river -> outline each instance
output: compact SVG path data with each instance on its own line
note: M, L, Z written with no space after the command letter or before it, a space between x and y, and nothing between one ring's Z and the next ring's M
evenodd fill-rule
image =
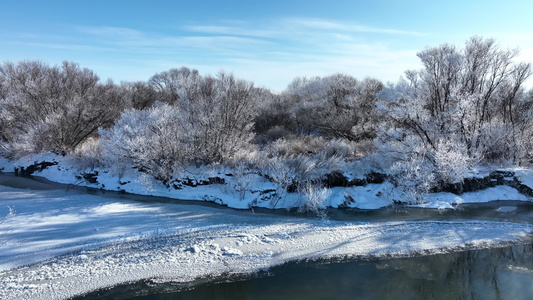
M292 262L251 275L225 276L214 278L203 278L184 284L160 283L156 284L150 281L142 281L97 291L76 299L274 299L469 299L533 299L533 243L530 239L524 243L488 249L454 252L443 254L396 258L364 259L337 261L327 260ZM373 222L394 221L416 221L439 220L453 221L474 220L514 222L528 224L533 224L533 203L517 201L495 201L490 203L461 205L452 210L425 209L398 205L377 210L331 210L327 212L328 219L337 220ZM139 196L54 184L39 178L23 178L0 174L0 185L38 190L70 188L82 193L102 195L135 201L173 203L177 205L202 205L218 207L210 203L181 201L164 198ZM277 211L259 210L255 214L309 218L315 218L311 215L304 216L282 210ZM237 211L226 208L219 208L238 215L247 215L250 211Z
M533 243L499 248L467 251L436 255L374 260L342 261L325 261L290 263L247 278L222 278L212 281L198 281L192 285L162 284L156 285L145 282L119 286L108 290L100 291L75 299L98 299L173 300L226 299L285 299L289 300L310 299L503 299L524 300L533 298Z

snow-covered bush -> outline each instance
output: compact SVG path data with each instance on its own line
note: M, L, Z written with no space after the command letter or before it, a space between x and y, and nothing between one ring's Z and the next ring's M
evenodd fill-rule
M238 196L241 201L245 199L246 195L250 191L255 178L254 173L244 162L239 162L233 166L234 173L233 179L234 185L233 187L238 194Z
M356 153L357 145L355 142L343 139L335 139L329 140L320 136L315 136L303 135L301 136L292 136L280 139L272 143L270 146L273 155L280 156L303 155L308 155L321 154L328 157L330 156L334 156L350 160L356 158Z
M392 165L388 167L389 179L397 188L401 189L403 195L408 199L415 201L419 201L423 198L425 194L429 192L431 188L435 186L436 182L435 174L436 168L429 160L430 155L427 149L421 145L409 147L404 147L404 145L399 143L395 145L400 147L396 150L398 156L393 160ZM414 140L408 139L407 143L411 142Z
M434 164L436 168L436 180L442 184L462 182L468 170L472 168L477 162L476 158L468 155L467 147L459 142L447 140L440 140L437 145L437 148L432 155L434 160Z
M334 156L327 156L322 153L317 155L304 155L274 156L270 158L266 158L257 165L261 165L264 173L277 186L276 190L277 196L282 197L287 191L294 192L301 192L306 184L312 182L316 183L321 182L325 179L326 175L342 170L346 167L344 159ZM276 199L272 205L275 206L278 199Z
M324 187L319 184L311 182L308 182L304 185L303 185L299 191L303 195L304 203L299 206L298 211L301 212L311 212L317 214L318 216L325 217L323 210L325 208L324 203L332 192L329 189Z
M420 142L420 139L412 135L406 136L399 131L389 131L388 141L381 144L374 158L376 164L380 169L389 174L389 180L409 199L416 201L423 199L425 194L435 189L439 189L448 184L462 182L468 170L472 168L478 161L467 153L466 146L455 140L447 140L443 139L438 141L436 149L426 146ZM394 134L396 134L396 139L393 139Z
M74 156L78 162L78 166L82 169L87 169L85 168L93 169L104 165L104 160L103 151L100 138L94 138L89 138L79 145L78 145L74 151Z
M165 182L171 179L175 169L187 165L194 158L193 151L193 142L180 124L180 120L183 116L177 108L166 104L161 105L144 110L137 110L131 109L124 112L111 128L104 130L100 130L101 143L110 164L121 170L118 166L124 164L149 174Z
M265 161L261 162L260 166L269 178L276 186L276 197L271 202L271 207L275 208L279 200L284 197L288 190L289 186L293 185L295 180L292 171L286 163L285 165L284 159L277 156L275 156Z

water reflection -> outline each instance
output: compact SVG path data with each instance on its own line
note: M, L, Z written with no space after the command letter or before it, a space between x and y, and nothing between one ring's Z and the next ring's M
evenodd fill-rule
M252 299L256 300L267 299L457 299L533 299L533 243L500 248L468 251L437 255L417 257L367 261L294 263L272 269L268 274L257 275L253 278L226 278L212 283L198 282L194 288L171 284L151 285L143 282L132 285L122 286L88 295L78 299L134 299L138 300L157 299L161 300L178 299Z

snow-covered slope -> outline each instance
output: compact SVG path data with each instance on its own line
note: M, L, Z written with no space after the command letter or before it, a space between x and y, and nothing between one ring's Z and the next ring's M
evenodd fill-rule
M23 157L13 162L0 157L0 171L11 172L17 167L22 166L26 167L41 162L49 162L58 163L32 174L36 176L42 176L52 181L67 184L93 187L106 190L121 191L134 194L160 196L185 200L195 200L208 201L238 209L248 209L252 207L277 208L290 208L302 206L305 200L302 194L282 191L276 185L265 178L256 174L247 174L245 178L238 178L233 170L221 167L217 168L205 167L185 170L182 176L188 183L169 187L147 175L132 169L127 171L119 177L107 169L83 169L75 158L59 156L51 153ZM394 201L411 202L388 182L380 184L368 184L363 186L337 187L331 188L328 196L319 208L330 207L334 208L345 207L364 209L377 209L391 205ZM419 206L430 208L452 208L456 204L484 202L498 200L516 200L527 201L531 199L508 186L499 186L488 189L464 194L459 196L451 193L436 193L427 195ZM533 188L533 170L512 170L523 184ZM223 180L224 184L214 183L204 184L212 179ZM476 172L476 176L488 175L490 171Z

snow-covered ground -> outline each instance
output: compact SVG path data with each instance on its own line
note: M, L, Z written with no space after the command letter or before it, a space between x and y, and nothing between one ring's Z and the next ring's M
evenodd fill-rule
M33 176L41 176L55 182L92 187L106 190L119 191L135 194L167 197L176 199L208 201L239 209L248 209L252 207L277 208L291 208L301 206L304 200L302 194L281 192L277 186L263 177L256 174L247 174L239 177L235 175L235 170L221 168L202 167L184 171L183 177L193 182L207 181L211 177L216 177L224 180L225 184L198 185L194 187L183 185L178 188L169 187L136 170L126 170L120 178L112 171L105 169L83 169L75 158L59 156L51 153L46 153L24 157L14 161L10 161L4 158L0 158L0 171L13 172L14 167L27 166L44 161L59 163L40 172L35 172ZM346 207L364 209L377 209L391 205L393 200L405 202L410 201L389 183L379 184L368 184L364 186L342 187L331 188L328 197L319 207ZM513 200L530 201L529 197L519 193L516 189L506 186L499 186L481 191L459 195L448 193L436 193L427 195L420 207L445 209L452 208L457 204L486 202L497 200ZM512 170L523 184L533 188L533 170L525 169ZM491 171L485 168L475 169L471 177L480 177L487 176ZM96 174L97 183L92 183L83 178L83 174L88 173ZM275 193L281 193L283 197L274 197Z
M234 210L200 206L153 202L142 202L83 194L70 190L25 190L0 186L0 216L6 216L12 207L14 214L3 220L0 226L0 299L63 299L113 285L145 279L161 281L189 282L202 277L253 272L294 260L340 257L354 257L425 254L468 248L489 247L521 240L533 232L533 225L502 222L467 221L463 222L390 222L368 223L308 219L259 214L248 210Z

